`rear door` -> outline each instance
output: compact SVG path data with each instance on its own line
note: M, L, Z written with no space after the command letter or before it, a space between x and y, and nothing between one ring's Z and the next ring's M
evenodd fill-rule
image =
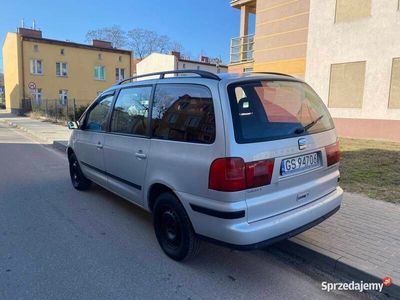
M228 90L233 123L234 138L230 139L229 156L241 157L247 162L273 159L274 163L271 184L246 190L246 200L248 207L248 221L251 222L278 215L319 199L336 189L339 174L337 162L327 159L327 150L331 154L335 150L337 138L331 118L324 104L310 87L304 83L293 80L255 80L229 85Z
M107 180L105 173L105 169L103 152L104 140L104 135L107 129L108 118L114 95L114 93L109 93L100 97L87 113L80 130L75 145L75 151L82 169L86 176L102 186L106 186Z
M117 96L111 117L110 132L105 135L104 146L105 166L108 176L108 187L113 191L123 197L140 205L143 205L143 188L149 153L150 141L148 137L149 111L149 105L153 86L150 85L133 87L122 88Z

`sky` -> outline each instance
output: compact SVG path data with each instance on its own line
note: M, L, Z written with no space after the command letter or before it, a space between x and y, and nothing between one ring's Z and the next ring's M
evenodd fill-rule
M230 38L239 36L240 11L230 7L230 0L133 0L103 1L83 0L79 1L73 0L45 0L25 1L15 0L11 1L0 0L1 17L0 22L0 40L4 41L6 33L10 31L14 33L21 23L21 19L24 19L25 27L30 28L34 19L36 22L36 26L43 31L43 37L52 39L65 40L81 43L85 43L85 35L88 30L104 27L118 25L123 29L142 28L155 31L160 34L164 34L183 45L184 49L190 54L192 58L197 58L200 53L212 57L221 57L224 63L229 63L229 56ZM0 52L0 72L2 72L2 56Z

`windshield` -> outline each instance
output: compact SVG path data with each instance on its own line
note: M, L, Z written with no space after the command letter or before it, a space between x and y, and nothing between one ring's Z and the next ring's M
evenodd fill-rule
M229 85L228 90L234 126L235 138L238 143L246 143L279 139L316 133L332 129L334 125L327 109L316 93L305 83L294 81L271 81L257 80L259 81L241 82Z

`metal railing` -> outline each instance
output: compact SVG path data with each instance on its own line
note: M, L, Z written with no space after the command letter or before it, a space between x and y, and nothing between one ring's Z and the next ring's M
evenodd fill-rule
M248 36L244 36L231 39L230 56L230 63L234 63L249 62L253 61L254 35L246 35Z
M82 114L91 102L91 100L86 100L68 99L64 100L54 99L44 99L36 100L26 99L25 101L30 101L31 111L38 117L42 117L49 120L57 122L69 121L71 120L75 121L79 119Z

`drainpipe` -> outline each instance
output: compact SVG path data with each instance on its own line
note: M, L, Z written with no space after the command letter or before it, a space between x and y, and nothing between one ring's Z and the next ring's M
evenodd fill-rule
M22 104L22 101L25 99L25 77L24 60L24 54L23 41L23 37L19 38L21 39L21 60L22 78L22 99L20 99L21 103L20 104ZM20 110L21 108L21 106L23 105L20 105Z

